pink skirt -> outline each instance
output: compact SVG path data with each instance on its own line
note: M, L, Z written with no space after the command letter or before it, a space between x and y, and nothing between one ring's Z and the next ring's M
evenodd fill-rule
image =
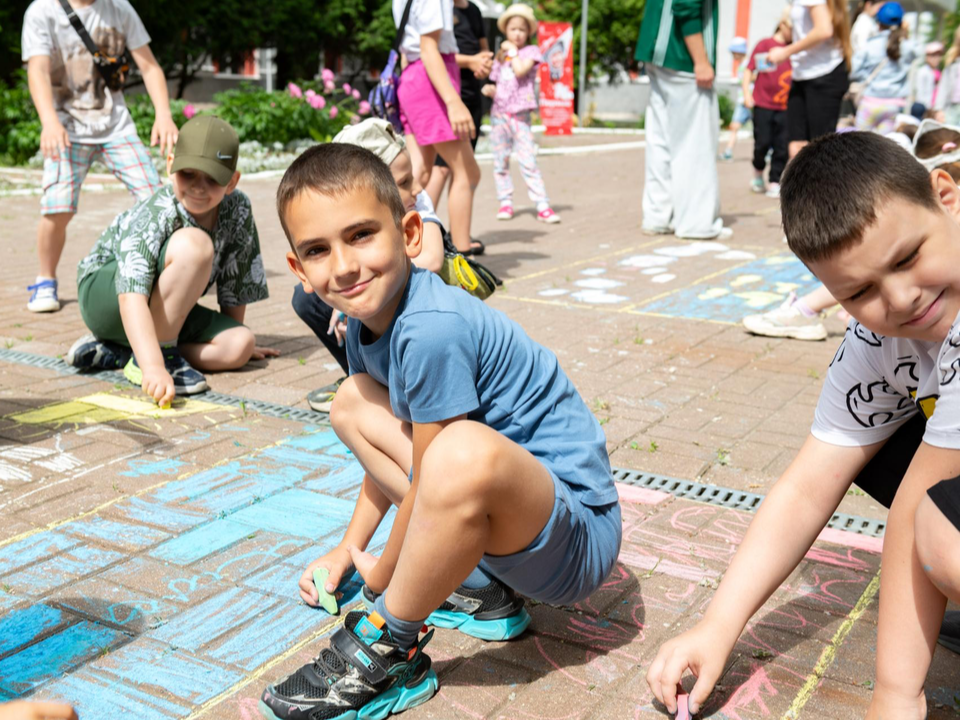
M457 139L448 119L447 108L429 79L421 60L417 60L406 67L402 73L398 90L399 105L405 133L413 135L418 145L427 146L443 142L453 141ZM460 70L456 63L455 54L443 54L442 57L451 81L456 91L460 93Z

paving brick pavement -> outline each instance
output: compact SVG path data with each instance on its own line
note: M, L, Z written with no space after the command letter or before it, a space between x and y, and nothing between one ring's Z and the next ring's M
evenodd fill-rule
M82 717L256 718L256 699L265 683L309 660L339 620L297 603L295 585L303 566L336 540L347 522L360 477L358 466L327 427L198 400L158 412L127 385L11 362L0 364L0 697L64 697L80 705ZM476 201L476 236L488 244L487 264L508 282L490 301L552 350L603 424L614 465L765 494L806 436L823 375L844 330L839 320L828 318L829 342L807 343L750 337L737 324L741 315L775 306L787 292L812 287L813 279L782 245L776 202L749 193L746 153L720 167L724 213L736 235L721 245L642 236L638 230L643 150L615 148L611 151L540 158L562 225L544 227L523 204L512 223L497 223L489 164ZM750 521L750 514L622 485L625 533L619 565L604 587L575 607L532 606L533 630L510 644L484 644L451 631L439 631L430 647L442 683L438 698L411 712L410 717L660 717L642 677L660 642L697 621ZM829 530L749 626L731 658L709 711L716 718L857 716L865 708L873 675L879 542L866 537ZM131 202L123 192L83 193L61 266L64 309L54 316L33 316L23 307L35 264L36 197L0 197L0 224L6 261L0 269L0 347L54 358L82 333L73 268L113 216ZM339 377L339 368L288 306L294 282L285 269L286 244L272 208L276 177L240 183L254 203L272 297L248 309L248 324L283 357L208 378L214 391L303 408L305 392ZM955 717L957 656L938 650L928 686L934 717ZM883 518L883 509L853 493L840 508L851 514ZM559 148L586 143L574 138L549 143ZM356 597L355 581L345 588L345 603Z

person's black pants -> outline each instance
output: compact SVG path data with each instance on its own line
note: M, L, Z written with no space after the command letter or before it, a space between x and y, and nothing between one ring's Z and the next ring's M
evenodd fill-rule
M779 183L782 172L786 164L788 155L787 110L772 110L755 106L753 110L754 146L753 167L758 171L762 172L765 168L767 153L772 149L773 153L770 166L769 179L770 183Z
M297 314L314 333L342 368L344 373L348 373L348 365L346 347L338 345L337 340L334 334L328 334L330 319L335 311L314 293L307 293L303 290L302 285L298 283L295 287L292 302L292 306Z

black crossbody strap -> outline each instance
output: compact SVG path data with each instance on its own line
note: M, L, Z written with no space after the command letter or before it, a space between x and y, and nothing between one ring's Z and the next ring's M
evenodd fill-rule
M393 50L399 50L408 20L413 2L413 0L407 0L398 29L396 37L393 46ZM60 0L61 3L65 3L67 0Z
M101 52L99 47L95 44L82 22L67 0L59 0L61 7L64 9L71 24L90 53L96 57Z

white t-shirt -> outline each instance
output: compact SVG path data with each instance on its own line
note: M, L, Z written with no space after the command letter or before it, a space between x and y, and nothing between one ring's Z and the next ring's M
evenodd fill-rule
M843 53L840 45L833 37L808 49L792 55L791 60L793 70L792 79L801 81L822 77L828 74L844 61ZM791 17L793 24L793 42L799 42L814 28L810 7L827 5L827 0L792 0Z
M454 54L458 52L458 47L453 30L454 24L453 0L412 0L411 10L399 50L413 63L420 58L420 35L441 30L438 46L441 54ZM393 13L395 26L399 27L407 0L393 0Z
M943 343L879 336L852 320L848 326L845 338L831 364L819 399L811 433L821 441L840 446L863 446L881 441L891 436L897 428L918 412L922 412L927 419L923 440L932 446L960 450L960 322L955 321Z
M55 110L72 142L95 144L110 142L137 133L121 92L110 91L95 65L92 57L57 0L34 0L25 12L22 33L22 60L26 63L31 57L45 55L50 57L50 72ZM107 54L117 57L126 49L134 50L150 43L150 38L140 18L127 0L96 0L90 6L75 9L91 38Z
M865 46L867 40L874 34L879 31L879 24L873 16L866 12L862 12L852 24L850 40L851 38L852 51L854 55Z

